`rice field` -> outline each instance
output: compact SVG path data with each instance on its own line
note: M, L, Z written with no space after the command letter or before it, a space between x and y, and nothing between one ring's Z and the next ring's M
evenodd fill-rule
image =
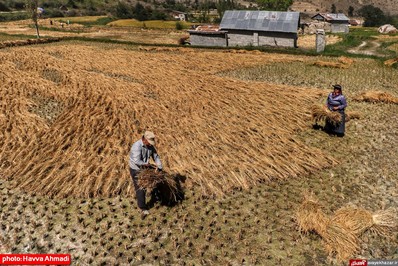
M176 29L176 25L177 21L167 21L158 20L140 21L133 19L120 19L122 20L117 20L109 23L108 25L110 26L127 27L144 28L157 29ZM183 28L189 28L193 23L182 21L178 21L180 23L185 27Z
M242 56L252 58L246 65L268 60L289 62L293 59L254 54L231 55L204 51L200 53L183 49L160 51L129 51L121 49L106 50L95 47L73 45L48 47L45 52L31 47L2 54L2 61L9 66L9 76L23 75L17 81L3 76L4 92L4 101L14 103L3 107L6 121L2 137L3 147L13 147L2 151L3 165L7 165L5 175L18 182L18 186L49 195L60 196L74 195L78 197L129 195L132 189L127 166L124 162L133 138L139 138L145 129L156 131L160 140L159 150L163 151L166 168L190 177L191 183L199 185L205 195L221 195L235 187L247 188L262 181L297 177L332 165L333 160L318 150L306 146L292 137L293 133L303 128L308 117L308 111L299 112L293 91L281 85L278 90L262 84L219 78L216 73L231 68L231 62ZM33 97L54 101L64 108L50 125L41 117L29 112L30 108L48 108L45 103L34 101ZM311 90L306 93L309 101L318 95L319 91ZM43 59L47 64L40 64Z
M320 234L300 232L296 214L309 191L323 204L321 216L328 220L335 213L346 215L344 207L355 205L373 215L398 207L397 180L397 105L383 102L353 101L367 91L382 91L393 97L398 97L396 70L372 59L355 59L345 68L329 67L342 62L342 58L310 57L232 50L200 50L189 48L144 47L76 42L0 49L0 78L2 85L0 96L0 205L0 251L16 253L70 253L74 264L89 265L137 265L141 264L184 265L346 265L336 253L336 249L324 238L339 236L345 229L334 226ZM149 216L141 218L137 208L127 162L130 146L148 128L158 135L158 150L168 172L186 177L184 185L185 199L174 207L154 205ZM349 120L345 138L335 138L312 128L311 106L323 104L334 83L341 83L348 100L348 111L360 113L360 119ZM396 230L389 231L387 239L364 229L359 241L352 237L356 243L352 251L356 257L398 259ZM313 64L320 61L331 63L325 65Z

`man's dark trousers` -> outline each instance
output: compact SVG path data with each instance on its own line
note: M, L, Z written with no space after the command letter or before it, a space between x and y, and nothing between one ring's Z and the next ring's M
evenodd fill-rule
M147 208L145 200L146 190L142 189L139 188L138 182L138 178L137 176L139 172L139 170L135 170L130 168L130 174L133 180L134 187L135 189L138 206L141 210L147 210Z

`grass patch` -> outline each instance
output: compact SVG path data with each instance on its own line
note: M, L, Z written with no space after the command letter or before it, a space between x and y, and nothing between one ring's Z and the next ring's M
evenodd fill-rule
M113 18L105 16L95 16L97 17L92 17L81 19L74 19L64 18L59 20L60 22L67 23L68 19L70 23L77 23L88 27L91 26L102 25L102 26L106 25L111 22L115 20Z
M0 22L13 21L28 19L29 18L29 14L28 13L24 11L19 11L21 12L1 12L0 15Z
M65 22L66 23L68 19L70 22L71 23L77 23L81 24L90 23L94 23L101 20L109 18L110 17L104 16L86 16L82 17L64 17L54 18L54 20L57 20L61 22Z
M80 28L63 28L53 27L39 26L39 31L47 31L62 32L66 32L81 33L85 31ZM35 28L34 25L30 25L31 28Z
M12 35L5 33L0 33L0 42L5 41L18 40L22 40L30 38L32 38L32 36L22 35Z

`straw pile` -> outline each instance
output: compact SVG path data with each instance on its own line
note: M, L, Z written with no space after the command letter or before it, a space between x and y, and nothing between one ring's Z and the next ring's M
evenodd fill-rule
M311 108L311 114L313 119L315 123L328 121L332 123L333 124L339 124L341 121L341 114L337 112L333 112L331 111L327 108L325 106L313 105Z
M354 120L361 119L362 116L360 112L356 111L347 111L345 114L345 122L347 122L351 120Z
M30 39L24 40L6 41L0 42L0 49L2 48L18 46L23 46L35 44L40 44L47 43L58 42L62 39L58 38L41 38L39 39Z
M347 69L351 66L354 61L352 59L345 57L340 57L338 60L338 62L317 61L313 63L313 65L321 67L327 67L334 68Z
M389 67L393 66L397 66L398 64L398 58L395 58L387 60L383 63L387 66L391 66Z
M286 55L227 54L213 51L198 51L193 54L176 51L142 51L127 49L114 45L69 45L48 46L45 50L38 47L22 47L0 54L0 80L2 87L0 94L0 175L14 181L15 185L28 191L59 197L87 197L125 195L133 195L134 191L128 169L128 154L132 144L142 136L142 132L147 129L154 131L158 138L158 150L166 170L188 177L186 185L199 185L204 194L220 195L236 187L249 188L259 182L297 177L334 165L337 161L317 149L309 147L294 138L295 133L306 127L310 114L301 110L299 106L302 100L309 102L316 101L316 90L237 80L218 76L218 72L243 67L248 67L266 62L289 62L293 57ZM298 99L296 93L302 93L304 98Z
M386 92L378 91L368 91L360 94L353 99L356 101L364 102L377 103L387 103L398 104L398 97L396 97Z
M391 237L393 230L397 228L397 215L396 211L392 209L380 211L373 213L362 208L354 207L344 207L336 211L331 218L322 211L320 204L317 199L310 195L306 195L303 202L296 212L296 219L300 232L308 233L314 231L321 236L324 241L325 248L329 255L335 256L338 261L345 261L354 256L359 249L359 238L365 231L369 230L385 237Z
M340 224L355 234L359 236L367 230L369 230L378 234L385 237L390 237L393 229L397 227L397 220L398 218L395 210L391 209L383 210L373 213L369 211L362 208L355 207L349 206L351 207L344 207L336 211L332 217L332 221Z
M300 232L306 233L314 231L321 236L324 241L325 248L329 255L334 256L340 261L344 261L352 257L359 249L358 238L351 232L340 224L334 222L322 211L321 206L317 199L312 196L307 195L301 205L296 212L296 220L298 224Z

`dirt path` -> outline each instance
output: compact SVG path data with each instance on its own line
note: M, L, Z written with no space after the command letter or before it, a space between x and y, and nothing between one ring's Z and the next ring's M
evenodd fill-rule
M375 41L363 41L359 46L352 49L348 50L349 53L358 54L370 55L381 56L385 56L376 51L381 45L379 42Z

